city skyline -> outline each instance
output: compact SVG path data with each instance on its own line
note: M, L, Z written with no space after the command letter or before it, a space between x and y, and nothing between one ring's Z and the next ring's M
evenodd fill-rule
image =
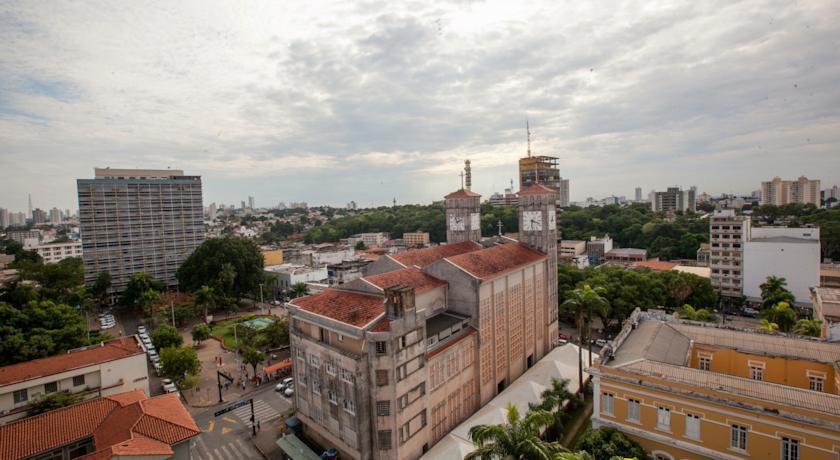
M571 180L571 201L614 194L632 196L635 187L662 190L669 185L698 185L701 192L748 194L773 176L817 178L827 187L840 183L840 117L836 109L840 91L834 81L839 65L833 3L822 2L794 5L783 2L665 6L630 2L610 9L578 3L514 6L503 2L443 3L419 7L385 3L331 5L311 2L293 5L254 4L247 10L221 5L101 5L58 3L46 10L33 3L16 4L0 21L0 167L6 174L0 185L3 208L24 209L30 192L37 207L76 208L74 184L97 166L186 169L204 178L206 202L236 203L253 194L259 207L285 200L342 206L349 198L364 206L411 202L427 203L458 187L462 161L472 160L474 190L486 197L502 191L516 174L516 160L526 153L525 122L531 120L533 153L560 157L560 175Z

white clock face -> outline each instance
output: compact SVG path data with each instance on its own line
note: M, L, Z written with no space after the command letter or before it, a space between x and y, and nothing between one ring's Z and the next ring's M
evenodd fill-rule
M556 228L556 211L554 210L549 210L548 213L548 229L551 230L555 230Z
M472 213L471 216L471 230L476 230L480 228L480 214L478 213Z
M461 231L465 230L465 221L463 217L457 216L450 216L449 225L450 230L455 231Z
M523 214L523 231L539 231L543 229L542 213L538 211L524 211Z

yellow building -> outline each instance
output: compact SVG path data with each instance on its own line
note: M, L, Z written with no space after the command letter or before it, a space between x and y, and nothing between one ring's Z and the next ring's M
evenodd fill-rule
M429 245L430 241L430 237L428 232L416 231L418 232L408 232L403 234L403 238L404 244L407 248L412 248L421 246L425 246Z
M264 266L282 265L284 263L284 259L283 250L278 249L276 250L266 251L262 251L264 262Z
M840 367L840 345L814 339L796 338L682 323L662 314L637 310L626 323L623 331L601 352L606 358L592 372L596 397L592 421L594 427L607 426L617 428L640 443L657 460L700 459L728 459L837 460L840 453Z

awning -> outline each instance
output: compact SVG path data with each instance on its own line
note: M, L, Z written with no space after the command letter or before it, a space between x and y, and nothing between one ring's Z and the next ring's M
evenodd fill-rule
M290 367L292 363L290 358L264 368L264 372L270 375L280 370Z
M321 460L320 456L318 455L307 446L294 434L287 434L277 439L276 444L293 460Z

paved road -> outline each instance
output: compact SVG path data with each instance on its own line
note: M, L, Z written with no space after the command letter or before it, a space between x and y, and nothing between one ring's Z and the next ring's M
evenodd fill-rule
M225 403L194 414L194 418L203 432L191 443L191 451L194 458L205 460L229 460L257 458L263 458L251 440L252 434L250 404L217 417L213 414L218 410L232 404ZM272 386L261 389L250 395L254 400L254 411L256 419L260 421L261 431L270 430L279 430L281 426L280 416L291 410L291 401L275 392Z

